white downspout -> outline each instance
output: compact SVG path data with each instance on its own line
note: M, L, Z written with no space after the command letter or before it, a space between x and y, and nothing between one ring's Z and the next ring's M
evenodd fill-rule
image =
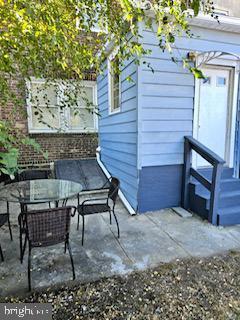
M119 196L125 207L131 215L136 215L136 213L135 211L130 204L120 189L119 192ZM104 165L101 161L100 155L101 149L101 147L99 147L96 149L96 153L97 161L99 165L103 171L107 178L110 178L111 176L108 171Z

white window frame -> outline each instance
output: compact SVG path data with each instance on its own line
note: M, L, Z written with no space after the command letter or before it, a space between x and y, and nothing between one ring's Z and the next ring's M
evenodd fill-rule
M112 70L112 60L116 57L118 49L117 49L112 52L112 53L108 58L108 94L109 110L109 114L116 114L120 112L121 112L121 72L119 75L119 104L118 108L114 109L113 108L114 103L113 94L113 85L112 80L113 82L113 76L111 72Z
M37 79L31 76L30 80L26 80L26 85L28 89L28 96L26 100L27 105L28 125L28 133L62 133L66 134L71 133L96 133L98 130L98 117L96 113L93 114L94 128L83 128L85 129L71 128L70 125L70 108L63 108L61 111L59 106L59 129L50 128L45 128L37 129L33 127L33 116L32 112L31 91L31 83L37 83L42 84L46 83L46 79ZM82 81L84 87L91 87L93 91L93 105L97 107L97 85L95 81ZM60 94L56 97L59 105L59 99L61 99ZM53 82L57 84L60 82L56 80ZM80 110L84 108L84 106L80 106ZM68 125L64 125L67 121Z

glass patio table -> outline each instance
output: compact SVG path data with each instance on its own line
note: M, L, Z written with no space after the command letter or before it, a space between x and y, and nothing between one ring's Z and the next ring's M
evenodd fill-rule
M81 184L74 182L66 180L50 179L40 179L36 180L28 180L14 183L3 186L0 190L0 200L4 200L10 202L16 202L20 203L22 207L29 204L36 204L53 202L58 203L58 201L70 199L76 197L81 192L83 188Z

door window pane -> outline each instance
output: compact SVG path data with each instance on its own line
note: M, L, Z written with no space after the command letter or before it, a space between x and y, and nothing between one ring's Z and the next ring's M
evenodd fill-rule
M217 77L217 86L226 86L227 82L227 81L226 77Z

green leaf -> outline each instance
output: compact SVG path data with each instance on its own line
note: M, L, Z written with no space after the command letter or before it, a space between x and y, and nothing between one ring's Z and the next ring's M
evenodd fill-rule
M197 68L193 67L191 67L190 70L193 74L195 77L195 78L200 79L204 79L205 77L201 70Z
M14 148L13 148L6 152L0 152L0 163L4 164L7 168L13 168L17 167L17 162L19 154L19 153L18 149Z
M35 151L41 151L41 146L40 144L36 142L37 141L33 139L28 137L24 137L22 140L22 144L27 145L33 147Z
M43 156L47 161L49 156L48 154L48 151L46 151L42 153Z
M143 58L151 55L151 50L145 48L140 25L145 24L146 29L155 33L159 47L159 52L168 50L174 57L175 39L182 36L192 37L186 12L187 6L189 2L196 16L201 9L205 13L212 14L211 0L206 0L203 8L201 0L182 1L178 0L147 1L150 8L143 9L140 5L143 1L121 0L107 1L103 0L89 0L85 1L73 0L48 0L42 1L30 0L6 1L0 0L0 24L1 28L0 37L0 104L2 108L11 106L7 121L0 121L0 162L3 170L12 174L12 171L17 170L18 150L23 145L31 146L36 151L47 157L47 153L42 150L40 145L33 139L25 137L24 133L16 129L16 119L27 119L25 100L25 94L29 95L26 89L25 79L36 78L45 78L49 84L56 79L64 84L66 80L72 79L79 84L85 77L86 71L93 70L97 75L102 74L106 71L107 64L105 62L108 55L106 51L106 43L120 48L118 56L119 62L123 66L126 61L134 60L135 64L139 66ZM203 74L196 68L192 68L182 59L185 67L189 69L197 78L202 78ZM59 108L62 110L77 102L70 97L68 102L60 103ZM99 34L91 32L92 27L96 26L97 21L102 30ZM40 107L35 113L40 122L44 120L42 111ZM48 108L50 104L47 96L41 97ZM33 97L34 106L40 104L39 97ZM18 79L17 85L18 91L9 79ZM147 63L148 68L153 72L153 68ZM179 57L175 61L173 56L172 62L180 61ZM147 14L151 8L151 17ZM131 81L129 74L127 81ZM42 94L38 92L37 96Z
M197 16L200 10L200 4L201 4L199 0L193 0L192 5L191 6L194 12L194 15Z

